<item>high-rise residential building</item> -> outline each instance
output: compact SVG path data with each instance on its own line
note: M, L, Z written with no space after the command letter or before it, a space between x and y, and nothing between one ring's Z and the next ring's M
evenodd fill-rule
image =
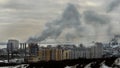
M41 60L47 61L52 60L56 60L57 61L62 60L62 49L54 48L55 47L51 48L46 47L48 48L44 47L46 48L40 48L38 54L38 58Z
M83 58L85 55L86 48L82 46L80 46L78 47L72 48L71 51L71 59L74 59Z
M39 50L38 53L38 57L39 61L43 61L44 60L43 57L43 50Z
M70 53L71 55L71 50L63 50L63 60L66 60L71 58L70 55L71 57Z
M92 46L90 49L90 57L93 58L102 58L103 54L103 47L102 43L95 43L95 46Z
M95 45L97 46L97 50L96 48L97 54L97 58L102 58L103 54L103 44L101 43L96 43Z
M90 48L86 48L85 53L86 57L84 57L90 59L91 58L90 55Z
M45 59L46 61L50 61L51 59L51 49L47 48L46 50L45 48Z
M11 39L9 40L8 41L7 46L7 50L9 50L9 52L16 51L18 50L19 46L19 42L20 41Z
M51 52L52 50L51 59L52 60L56 60L56 48L52 48Z
M103 55L103 45L100 43L95 43L94 46L88 47L81 46L74 48L70 49L71 51L71 56L70 54L71 59L85 58L101 58Z
M30 43L29 45L28 43L29 51L30 56L37 56L38 54L39 48L38 44L34 43Z
M55 50L55 60L58 61L63 59L62 55L63 57L63 50L58 48L56 49Z
M89 47L85 47L82 45L81 45L78 47L73 46L75 47L68 47L70 45L67 45L67 47L62 46L58 45L60 46L54 47L53 47L50 45L46 47L40 47L38 51L38 46L35 45L37 44L31 44L29 45L30 51L31 56L34 56L34 59L32 60L37 61L35 60L42 61L48 61L53 60L57 61L71 59L85 58L89 58L87 59L92 58L101 58L103 54L103 47L101 43L95 43L94 46Z

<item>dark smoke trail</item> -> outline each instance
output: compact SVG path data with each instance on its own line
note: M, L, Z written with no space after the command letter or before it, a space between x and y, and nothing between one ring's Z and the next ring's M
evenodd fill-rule
M78 31L82 30L79 28L81 28L80 15L76 7L72 4L68 4L68 6L64 11L62 15L62 18L58 20L55 20L55 21L51 23L47 23L46 26L47 28L44 30L43 31L41 35L39 37L35 38L31 38L27 41L29 42L33 41L36 42L40 42L48 38L49 37L54 37L55 39L58 38L63 31L64 29L69 28L67 29L74 28L76 30L80 30Z

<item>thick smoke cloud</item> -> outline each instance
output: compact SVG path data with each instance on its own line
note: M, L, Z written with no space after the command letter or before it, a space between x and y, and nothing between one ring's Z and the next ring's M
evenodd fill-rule
M91 10L86 10L88 11L84 11L83 16L84 14L84 22L88 25L92 26L94 28L95 32L94 37L96 38L94 40L98 41L101 37L106 37L107 41L111 34L109 31L111 30L109 30L111 21L110 20L109 16L102 14L100 14L95 11ZM101 40L103 40L102 38ZM101 29L101 27L102 27L102 28Z
M74 5L70 4L69 4L67 8L68 9L65 9L62 15L61 19L53 21L52 23L47 23L46 25L46 29L44 30L43 31L41 35L35 38L31 38L27 41L29 42L33 41L36 42L40 42L48 38L49 37L51 37L55 39L58 38L63 31L64 30L67 28L67 29L74 28L77 32L77 30L82 31L84 31L83 28L82 26L81 28L80 15L77 9ZM68 35L69 37L69 34Z
M94 11L88 10L89 11L85 11L83 15L84 15L85 22L88 24L95 25L93 26L98 25L104 25L109 23L110 22L110 18L109 20L108 16L100 14L98 14L98 13Z
M65 36L67 41L71 41L71 39L75 39L76 37L76 35L68 33L67 32L66 36Z
M120 34L119 28L120 30L119 17L119 10L120 12L119 6L120 0L98 0L100 1L94 0L77 0L79 1L73 0L55 0L57 1L51 0L10 0L0 0L1 17L0 18L1 20L0 25L1 41L5 41L10 38L15 38L20 40L21 41L25 41L26 39L27 38L37 33L38 34L31 38L32 40L39 41L46 39L50 37L57 39L62 36L64 35L65 36L61 38L66 38L68 41L72 39L79 38L81 42L82 38L80 37L88 37L88 34L92 35L95 37L100 36L95 33L103 35L103 33L105 33L109 36L117 34ZM78 14L78 18L76 15L76 19L74 16L73 18L80 22L78 23L67 23L72 20L73 22L72 18L70 20L66 19L69 18L70 14L69 16L70 9L65 9L65 11L63 11L63 16L62 14L60 19L59 17L58 19L46 24L46 27L45 24L47 20L48 21L57 17L62 11L61 12L68 2L75 4L75 5L81 13L79 14L76 13L77 16ZM111 21L109 22L109 17L111 17ZM75 16L75 12L77 11L73 11ZM76 10L76 8L72 8L74 9ZM111 23L110 26L109 25L110 22ZM45 27L45 30L44 27L43 29L44 25ZM43 31L43 32L40 31L44 30ZM98 41L95 39L94 39L94 40ZM82 17L85 16L87 17ZM82 19L85 18L84 20ZM72 28L73 30L70 29ZM40 33L37 32L42 32ZM72 13L71 16L72 17ZM80 20L78 20L79 18ZM101 33L100 31L101 29Z
M58 39L61 35L64 35L64 38L68 41L70 41L74 39L79 38L79 42L80 41L84 39L85 41L89 39L90 40L92 41L97 40L95 41L102 40L108 40L115 34L111 31L113 31L113 26L111 26L111 17L109 15L105 14L106 12L110 12L116 8L114 7L116 7L120 4L118 3L117 3L118 5L114 5L115 3L120 1L116 0L115 2L113 2L110 4L108 9L102 14L96 11L92 10L87 10L83 11L83 14L80 14L77 9L74 5L70 4L68 6L64 11L61 17L62 18L57 19L52 22L46 24L46 27L40 35L32 38L29 38L28 42L34 41L35 42L40 42L46 40L48 38ZM68 29L68 33L67 31ZM70 30L72 31L69 31Z
M117 8L120 4L120 0L113 0L108 6L107 8L107 12L110 12Z

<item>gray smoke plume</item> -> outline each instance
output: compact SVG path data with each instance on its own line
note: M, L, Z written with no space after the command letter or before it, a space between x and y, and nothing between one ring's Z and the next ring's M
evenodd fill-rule
M100 39L101 37L105 37L109 38L107 36L111 37L109 36L111 35L109 31L108 33L108 30L111 31L109 30L110 26L109 25L111 21L110 22L110 18L106 15L97 13L97 12L90 10L86 10L88 11L84 11L83 16L84 14L84 19L85 23L91 26L93 26L93 27L95 31L95 35L94 33L95 40ZM107 40L108 40L108 39L107 38Z
M107 5L106 12L108 13L112 12L114 10L118 7L119 7L120 3L120 0L112 0L108 6ZM115 30L119 30L118 29L113 29L113 28L118 26L109 25L107 32L107 33L110 38L110 39L116 35L120 35L119 31L118 32ZM115 31L116 31L116 32L112 32Z
M67 33L69 34L65 34L67 35L65 36L67 41L73 41L71 40L76 38L77 37L73 34Z
M107 12L110 12L117 8L120 4L120 0L113 0L108 6L107 8Z
M53 38L54 36L54 39L58 38L63 31L63 30L67 28L67 29L74 28L77 32L77 30L82 31L84 30L82 29L81 28L80 15L76 7L72 4L68 4L68 6L64 11L62 15L61 19L53 21L54 22L48 23L46 25L46 29L44 30L43 31L40 36L39 36L35 38L36 37L30 38L29 38L28 42L34 42L32 41L36 42L40 42L48 38L48 37L52 37Z
M110 18L109 20L108 16L96 13L97 12L90 10L88 10L83 13L85 21L87 24L90 24L95 26L100 25L104 25L109 23L110 22Z
M91 41L96 40L96 42L99 37L102 40L107 39L108 41L109 37L110 37L114 35L111 30L113 30L112 26L110 25L111 21L111 19L108 15L104 14L101 14L95 11L91 10L85 10L83 13L83 14L82 18L81 17L81 16L76 7L72 4L68 4L67 8L64 11L60 19L59 17L58 19L48 23L45 25L46 29L44 30L43 31L39 36L29 38L28 41L29 42L40 42L44 40L45 40L50 37L50 38L57 39L60 37L58 36L65 35L65 37L64 38L68 41L72 40L76 38L79 38L79 40L84 39L86 40L89 39L93 40ZM119 0L116 0L114 1L109 5L107 10L104 12L108 11L106 12L111 12L113 10L118 6L120 2ZM70 30L72 31L69 31L71 32L66 33L65 29L69 29L68 31ZM81 22L81 20L82 19L84 19L83 22ZM84 23L85 25L82 24ZM102 35L104 36L99 36ZM72 30L71 29L74 29ZM65 34L64 33L65 31Z

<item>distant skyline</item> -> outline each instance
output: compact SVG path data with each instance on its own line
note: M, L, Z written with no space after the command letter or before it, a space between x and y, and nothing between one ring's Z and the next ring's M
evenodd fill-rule
M82 33L81 37L74 35L72 35L77 33L74 33L74 29L65 29L58 38L61 39L65 39L66 34L68 34L73 37L70 38L80 38L76 40L86 41L84 40L93 38L92 40L100 41L104 41L109 40L109 38L116 34L120 34L120 30L119 32L120 26L119 18L120 14L120 8L119 3L120 5L120 0L81 0L0 0L0 42L7 42L8 39L16 39L21 41L22 42L26 41L31 37L38 37L47 27L46 28L46 23L50 23L57 19L59 19L67 6L68 6L68 3L75 5L75 6L79 12L81 17L80 16L81 25L84 29ZM69 33L66 33L67 32Z

